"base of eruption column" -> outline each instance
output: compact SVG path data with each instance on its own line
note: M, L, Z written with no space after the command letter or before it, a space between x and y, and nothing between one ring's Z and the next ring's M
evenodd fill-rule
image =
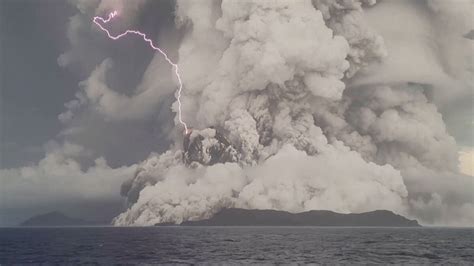
M212 165L218 163L233 162L237 162L239 157L236 149L232 145L230 141L220 132L213 127L200 130L189 129L183 140L183 161L185 165L193 167L199 165Z

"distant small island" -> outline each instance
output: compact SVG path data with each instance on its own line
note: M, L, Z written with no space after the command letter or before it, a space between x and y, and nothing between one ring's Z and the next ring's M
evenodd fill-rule
M34 216L21 223L20 226L39 226L37 227L44 226L85 226L98 225L98 223L84 220L76 218L72 218L60 212L54 211L48 213Z
M317 210L298 213L291 213L283 211L269 210L255 210L231 208L229 209L224 209L217 213L212 217L208 219L196 221L186 221L181 224L183 226L369 226L392 227L420 227L419 223L415 220L410 220L402 216L386 210L379 210L362 213L357 213L343 214L325 210ZM160 226L169 225L169 222L165 224L156 224Z

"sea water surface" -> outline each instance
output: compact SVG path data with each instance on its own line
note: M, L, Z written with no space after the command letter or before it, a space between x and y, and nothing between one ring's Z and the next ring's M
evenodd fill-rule
M444 264L474 264L474 230L470 228L397 228L303 227L65 227L61 228L0 228L0 264L22 264L26 263L45 264L156 264L164 263L175 264L225 263L250 264L291 263L342 264L380 263L425 264L439 263Z

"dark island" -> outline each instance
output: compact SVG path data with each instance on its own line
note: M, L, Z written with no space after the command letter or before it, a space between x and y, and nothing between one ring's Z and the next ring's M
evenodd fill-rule
M98 223L87 221L80 219L67 216L60 212L55 211L44 214L34 216L25 221L20 224L20 226L33 226L37 227L52 226L88 226L97 225Z
M224 209L217 213L212 217L208 219L197 221L186 221L181 224L183 226L368 226L391 227L418 227L420 226L416 220L411 220L387 210L379 210L362 213L343 214L324 210L317 210L299 213L291 213L283 211L269 210L253 210L230 208L232 209ZM157 224L160 225L170 225L168 224Z

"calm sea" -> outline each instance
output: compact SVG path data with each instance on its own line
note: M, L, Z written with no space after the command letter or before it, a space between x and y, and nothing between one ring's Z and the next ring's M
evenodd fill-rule
M166 263L175 264L204 263L269 264L276 263L352 264L378 263L427 264L437 263L446 264L474 264L474 230L455 228L362 228L296 227L120 227L72 227L68 228L0 228L0 264L42 263L47 264L153 264Z

